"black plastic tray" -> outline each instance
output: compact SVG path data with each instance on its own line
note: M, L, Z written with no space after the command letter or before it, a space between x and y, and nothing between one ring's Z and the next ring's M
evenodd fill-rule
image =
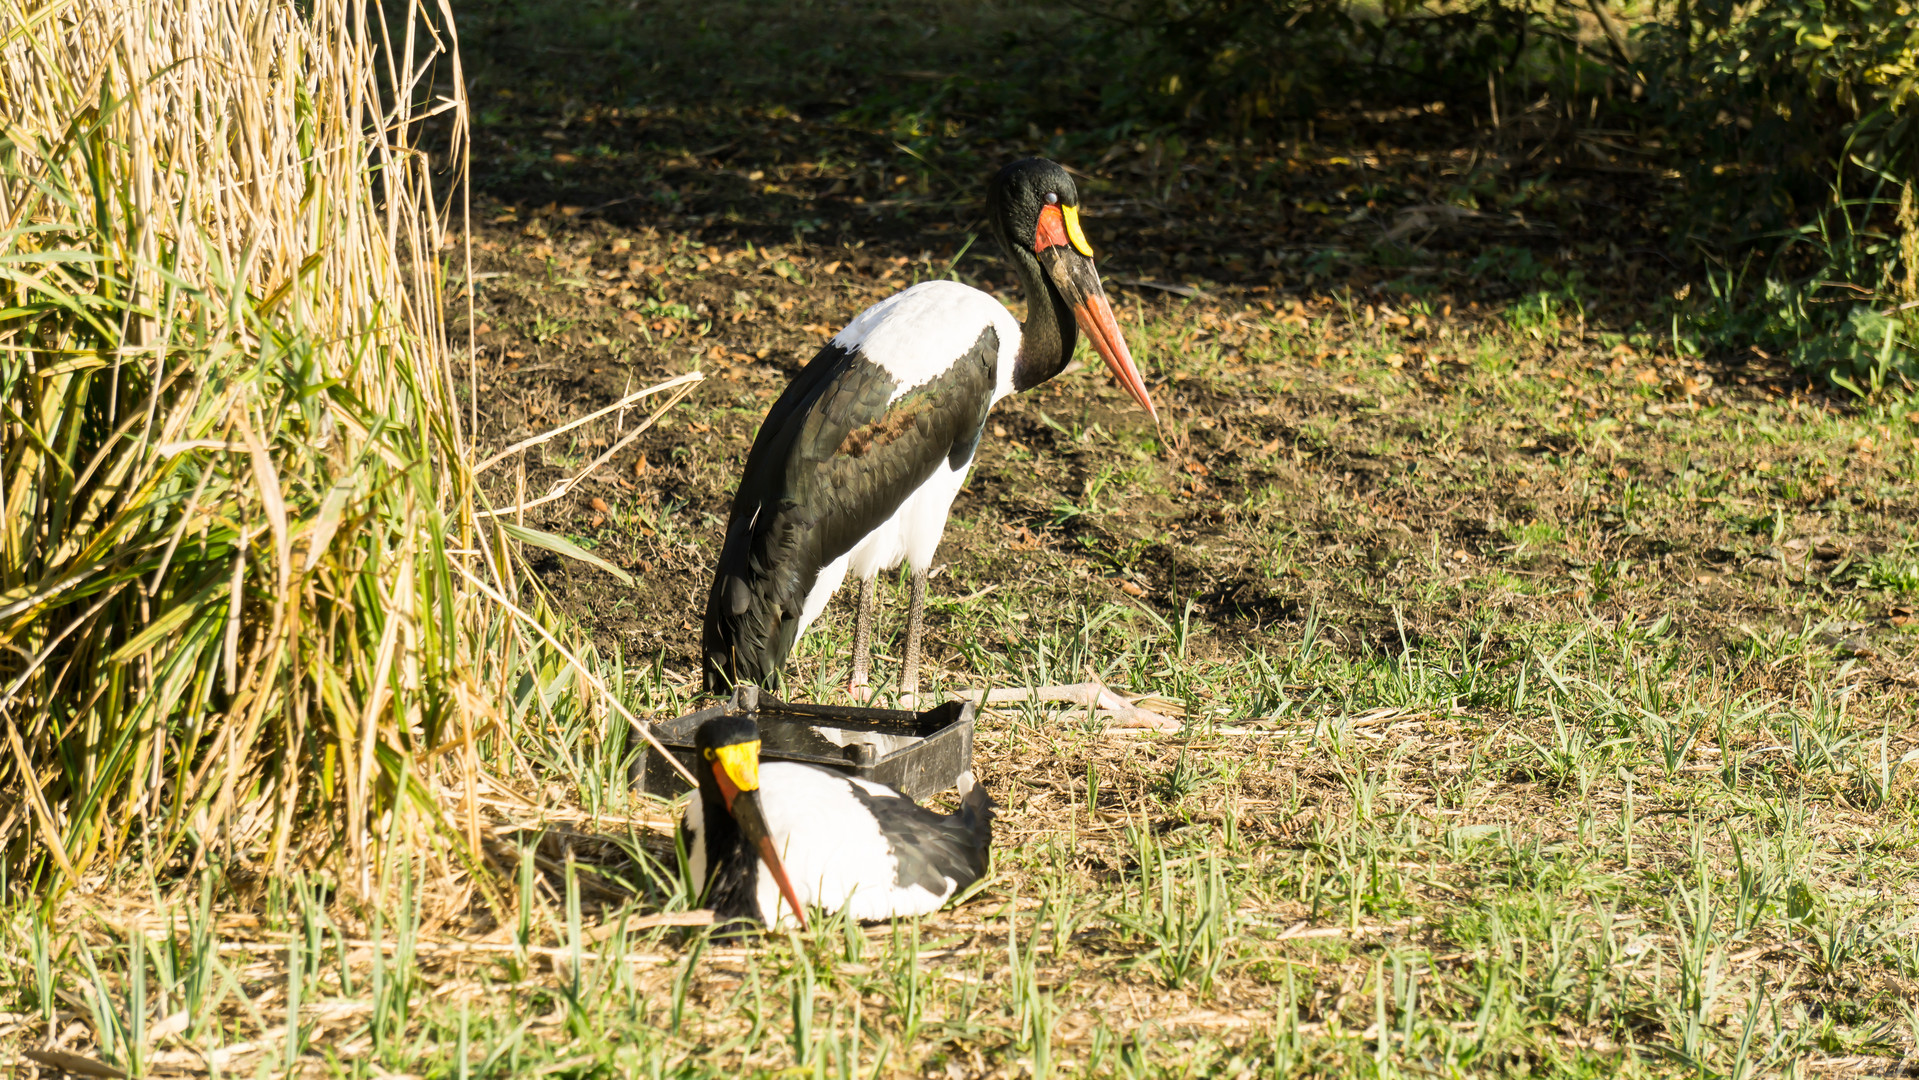
M703 767L693 746L696 729L707 720L727 714L752 714L762 734L761 760L808 763L889 785L918 801L954 786L960 774L971 767L976 708L972 702L950 701L921 712L781 702L758 693L751 686L738 688L730 701L673 719L653 722L649 730L691 772ZM668 799L688 790L685 779L649 743L630 775L636 790Z

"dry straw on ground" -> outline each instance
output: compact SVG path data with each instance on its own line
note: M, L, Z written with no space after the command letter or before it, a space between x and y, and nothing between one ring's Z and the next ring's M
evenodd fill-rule
M535 709L584 701L589 682L570 665L548 663L550 639L527 637L475 582L516 593L505 534L477 518L441 317L449 215L461 191L466 118L449 11L415 1L393 11L342 0L168 0L152 3L0 1L0 332L0 397L5 403L0 524L0 850L12 883L64 888L109 871L136 847L148 869L213 857L246 875L331 863L350 893L368 894L392 852L430 853L452 900L465 892L478 856L477 739L502 732L509 671L544 671Z

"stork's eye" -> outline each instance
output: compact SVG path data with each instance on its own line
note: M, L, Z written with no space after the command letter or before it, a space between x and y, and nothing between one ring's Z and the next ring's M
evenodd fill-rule
M1059 203L1059 195L1055 192L1047 192L1045 195L1045 202L1049 205L1055 205Z
M715 759L715 753L713 749L709 747L710 748L704 748L702 752L705 759L711 761Z

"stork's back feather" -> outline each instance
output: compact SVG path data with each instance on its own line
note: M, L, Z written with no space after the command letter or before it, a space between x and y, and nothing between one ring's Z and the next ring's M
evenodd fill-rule
M940 465L969 463L993 399L1001 352L998 328L987 321L969 342L952 347L956 358L945 369L901 392L903 374L864 352L863 344L837 339L820 350L775 403L755 438L730 512L724 544L709 595L702 637L706 688L718 692L740 681L766 686L777 679L799 630L804 603L821 570L886 521Z

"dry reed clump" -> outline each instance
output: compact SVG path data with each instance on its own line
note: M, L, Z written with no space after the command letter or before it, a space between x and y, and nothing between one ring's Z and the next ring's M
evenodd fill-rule
M522 641L498 601L514 593L503 533L477 514L440 319L445 209L435 203L430 170L463 161L464 114L449 12L417 2L392 12L344 0L161 0L153 4L0 2L0 250L0 642L0 869L16 887L64 890L139 850L148 868L210 859L257 874L332 862L348 892L367 895L390 853L428 854L458 891L477 857L480 750L508 729L497 706L510 674L558 648L550 639ZM590 680L567 670L575 696Z

